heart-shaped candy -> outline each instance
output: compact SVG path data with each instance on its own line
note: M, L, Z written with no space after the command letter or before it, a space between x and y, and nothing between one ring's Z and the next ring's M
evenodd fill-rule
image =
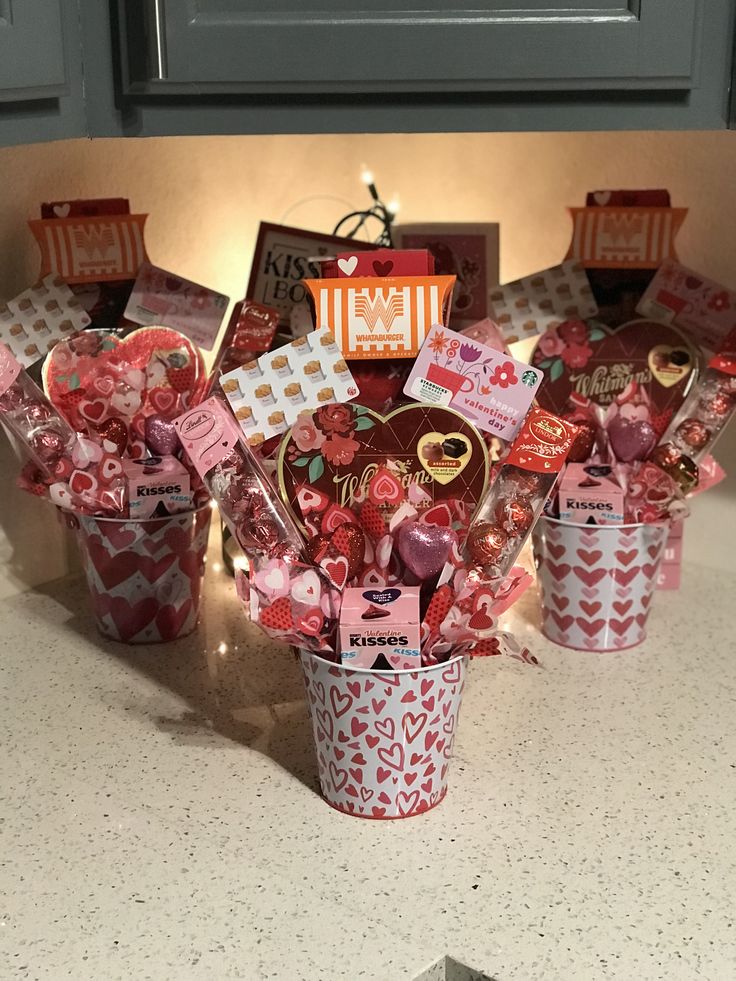
M305 455L290 433L283 442L278 461L278 482L284 499L305 524L308 511L317 509L324 503L321 494L336 502L333 507L350 509L359 504L365 509L370 505L371 519L367 524L362 511L360 523L371 540L379 538L382 530L375 526L387 522L410 494L410 488L417 487L417 493L410 496L420 511L459 495L458 486L462 482L462 497L471 513L483 495L487 478L488 464L487 448L476 429L456 411L442 406L418 404L402 406L384 417L354 402L341 405L340 433L325 432L325 441L316 454L309 456L310 481L305 487ZM422 456L424 438L429 432L449 444L441 462L427 466ZM320 523L319 532L332 532L339 522ZM321 428L319 410L313 417L316 427ZM335 453L333 443L339 444L339 453Z
M657 435L650 422L642 420L636 421L630 421L618 415L611 420L607 432L612 450L618 460L626 463L645 459L654 447L657 441Z
M127 426L122 419L112 417L107 419L97 427L97 431L103 442L111 444L107 449L111 452L113 447L117 451L118 455L123 456L127 447L129 435Z
M624 404L627 391L636 385L647 395L648 417L661 437L663 430L657 421L666 413L668 418L677 413L690 391L697 377L697 356L686 336L673 326L646 320L634 320L611 331L597 323L578 321L565 323L542 334L530 362L545 372L545 377L536 394L540 406L561 416L569 416L575 395L606 408L614 401Z
M455 532L450 528L433 525L425 525L418 522L405 522L398 531L398 548L400 556L409 570L422 581L429 579L439 573L444 566L453 544L457 539Z
M145 441L148 448L155 456L173 456L179 446L179 439L173 421L166 418L160 414L155 414L145 418Z
M77 440L72 450L72 461L77 468L86 469L89 465L100 461L103 455L103 450L97 443L89 439L80 436Z

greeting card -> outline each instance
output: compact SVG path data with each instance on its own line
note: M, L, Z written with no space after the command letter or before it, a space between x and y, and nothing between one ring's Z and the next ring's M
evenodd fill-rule
M430 331L404 386L405 394L422 402L450 406L460 412L480 429L507 440L512 439L521 425L543 376L542 372L490 347L439 326L433 326Z
M144 326L163 325L176 330L188 337L203 349L210 350L214 345L229 299L224 295L159 268L149 263L144 263L139 271L124 315L130 320Z

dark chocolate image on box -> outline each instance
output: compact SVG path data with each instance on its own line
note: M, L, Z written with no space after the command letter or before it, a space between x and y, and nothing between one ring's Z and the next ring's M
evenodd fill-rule
M443 441L442 448L446 456L450 458L457 459L463 456L468 450L468 444L463 440L455 437L451 437Z
M373 620L381 618L390 617L392 613L388 610L380 608L371 603L366 610L361 616L361 620Z

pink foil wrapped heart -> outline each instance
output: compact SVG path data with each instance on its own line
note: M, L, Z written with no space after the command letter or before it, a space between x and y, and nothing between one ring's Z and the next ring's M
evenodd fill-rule
M626 462L645 459L654 447L657 440L656 432L650 422L643 420L630 421L617 414L608 425L607 432L613 452L619 461Z
M451 528L422 524L415 522L408 522L400 527L397 536L399 554L409 570L422 581L429 579L441 571L457 538L455 532Z

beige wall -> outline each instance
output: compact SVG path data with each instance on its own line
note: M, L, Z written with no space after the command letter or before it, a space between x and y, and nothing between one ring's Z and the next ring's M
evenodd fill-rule
M675 204L692 208L678 240L681 260L736 288L736 196L733 191L736 168L736 133L597 133L593 134L511 134L189 138L81 141L0 150L0 297L11 297L36 277L38 256L25 222L45 199L126 195L135 211L150 212L146 236L152 261L238 298L244 293L258 221L263 218L327 231L343 213L367 200L358 176L362 162L371 166L384 198L399 191L404 221L498 221L501 226L501 270L502 282L558 262L566 251L571 229L565 206L582 203L586 189L667 186ZM0 592L57 575L66 562L52 518L39 503L25 503L23 522L13 530L16 559L23 551L23 568L0 577ZM5 527L16 498L8 479L4 446L0 482L0 520ZM715 553L724 538L704 516L701 530ZM14 548L0 539L0 561L12 562ZM735 432L720 454L734 457ZM725 488L699 514L727 499ZM42 552L27 545L44 541Z

